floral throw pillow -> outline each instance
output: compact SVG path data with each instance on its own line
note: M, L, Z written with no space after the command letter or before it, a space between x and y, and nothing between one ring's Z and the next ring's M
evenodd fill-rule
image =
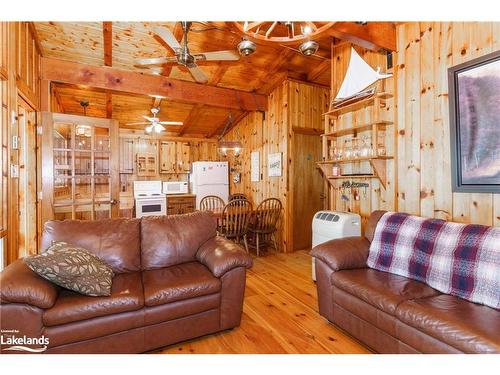
M31 256L23 259L29 268L42 277L64 288L72 290L84 295L93 296L109 296L111 293L112 279L114 274L111 268L99 258L85 249L63 242L54 242L45 252L39 255Z

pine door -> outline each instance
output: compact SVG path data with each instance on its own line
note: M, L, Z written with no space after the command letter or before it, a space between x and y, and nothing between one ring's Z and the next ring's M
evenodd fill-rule
M43 112L42 117L43 128L42 143L42 222L49 220L75 219L90 220L119 217L119 153L118 124L116 120Z

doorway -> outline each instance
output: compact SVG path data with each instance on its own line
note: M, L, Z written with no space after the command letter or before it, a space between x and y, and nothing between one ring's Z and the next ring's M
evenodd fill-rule
M117 120L43 112L42 117L43 130L42 175L42 223L51 220L75 219L90 220L119 217L119 161L118 124Z
M321 137L317 135L303 134L295 132L293 138L293 207L293 250L310 249L312 242L312 232L311 225L314 214L324 208L324 185L322 176L316 163L321 159L322 150Z

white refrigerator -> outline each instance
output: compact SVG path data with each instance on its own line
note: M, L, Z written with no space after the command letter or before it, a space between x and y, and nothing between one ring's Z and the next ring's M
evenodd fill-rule
M199 209L201 200L206 196L213 195L218 196L224 200L227 203L229 195L229 179L228 162L220 162L201 161L192 163L192 172L190 177L191 189L192 193L196 195L196 208Z

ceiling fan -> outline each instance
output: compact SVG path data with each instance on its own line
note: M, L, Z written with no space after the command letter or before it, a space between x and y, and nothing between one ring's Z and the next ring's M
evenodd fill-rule
M161 108L157 107L154 107L150 109L154 117L143 116L148 122L142 122L128 123L125 125L147 125L145 129L146 133L152 133L153 131L156 133L160 133L166 129L163 125L172 125L179 126L183 125L183 122L169 121L161 121L157 116Z
M236 61L241 58L237 51L229 50L206 52L191 54L188 45L188 33L192 22L181 21L184 36L182 41L183 45L179 43L169 28L161 27L156 27L154 30L157 35L168 44L169 47L175 52L175 56L169 56L153 58L143 58L136 61L138 66L145 67L151 67L157 65L162 65L170 63L175 63L187 67L194 80L200 83L205 83L209 80L204 72L199 67L195 62L202 61Z

